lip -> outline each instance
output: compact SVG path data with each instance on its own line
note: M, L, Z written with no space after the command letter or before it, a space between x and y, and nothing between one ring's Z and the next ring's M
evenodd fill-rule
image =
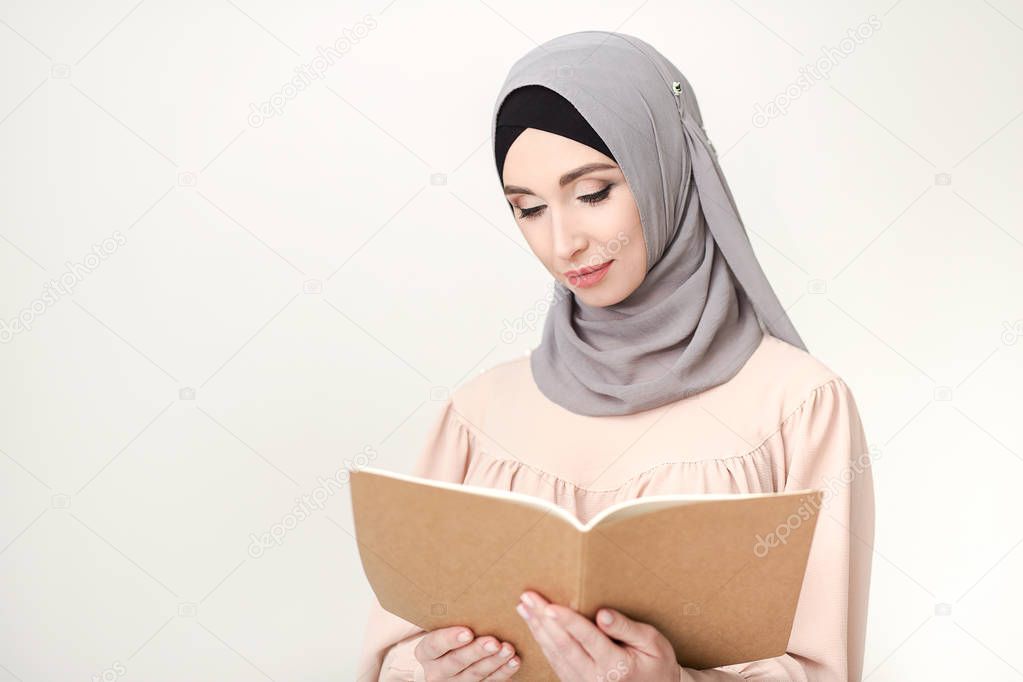
M602 280L609 270L614 258L602 264L595 266L589 266L575 270L564 272L566 277L573 286L585 288L593 286Z

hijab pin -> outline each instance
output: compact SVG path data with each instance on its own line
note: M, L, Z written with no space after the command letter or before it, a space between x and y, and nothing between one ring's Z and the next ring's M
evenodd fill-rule
M681 83L677 81L673 81L675 82L672 82L672 88L675 94L681 94L682 90L681 85Z

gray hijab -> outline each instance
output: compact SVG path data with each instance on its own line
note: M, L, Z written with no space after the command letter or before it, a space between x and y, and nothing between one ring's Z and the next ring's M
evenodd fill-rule
M761 268L703 125L694 91L679 69L646 42L627 34L603 31L581 31L554 38L533 49L513 64L494 105L491 133L495 133L500 106L513 89L527 85L543 85L570 101L607 145L621 169L638 206L647 252L647 274L637 289L620 302L605 307L584 305L562 282L556 280L553 302L544 324L541 343L530 355L531 372L539 389L549 400L577 414L596 416L625 415L657 407L720 385L736 375L767 334L807 350Z

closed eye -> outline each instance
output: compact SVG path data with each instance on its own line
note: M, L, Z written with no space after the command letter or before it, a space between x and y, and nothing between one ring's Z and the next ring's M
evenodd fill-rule
M609 183L606 187L597 192L578 197L579 200L591 205L597 204L608 198L610 190L617 183ZM531 219L540 216L547 205L541 205L539 206L519 209L519 219Z
M540 206L527 208L520 208L520 219L529 219L538 215L539 215L546 206L541 204Z
M608 197L611 187L616 183L610 183L603 189L595 193L581 196L578 198L586 203L593 204L599 203Z

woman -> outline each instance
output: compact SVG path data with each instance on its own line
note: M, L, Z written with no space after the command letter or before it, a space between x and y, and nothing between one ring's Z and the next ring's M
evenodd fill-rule
M553 501L586 521L611 504L639 496L668 493L750 493L819 488L825 491L786 655L702 671L680 667L667 640L653 626L633 621L609 604L591 620L530 590L517 608L559 679L858 681L861 675L873 529L873 489L865 436L853 395L842 379L809 354L759 266L709 140L691 87L680 71L646 42L620 33L584 31L558 37L531 51L513 65L494 107L493 131L496 168L514 217L530 247L557 283L540 344L527 358L502 362L458 388L443 406L413 473L430 478L523 492ZM364 646L360 680L509 679L520 666L510 644L459 625L425 633L374 605Z

